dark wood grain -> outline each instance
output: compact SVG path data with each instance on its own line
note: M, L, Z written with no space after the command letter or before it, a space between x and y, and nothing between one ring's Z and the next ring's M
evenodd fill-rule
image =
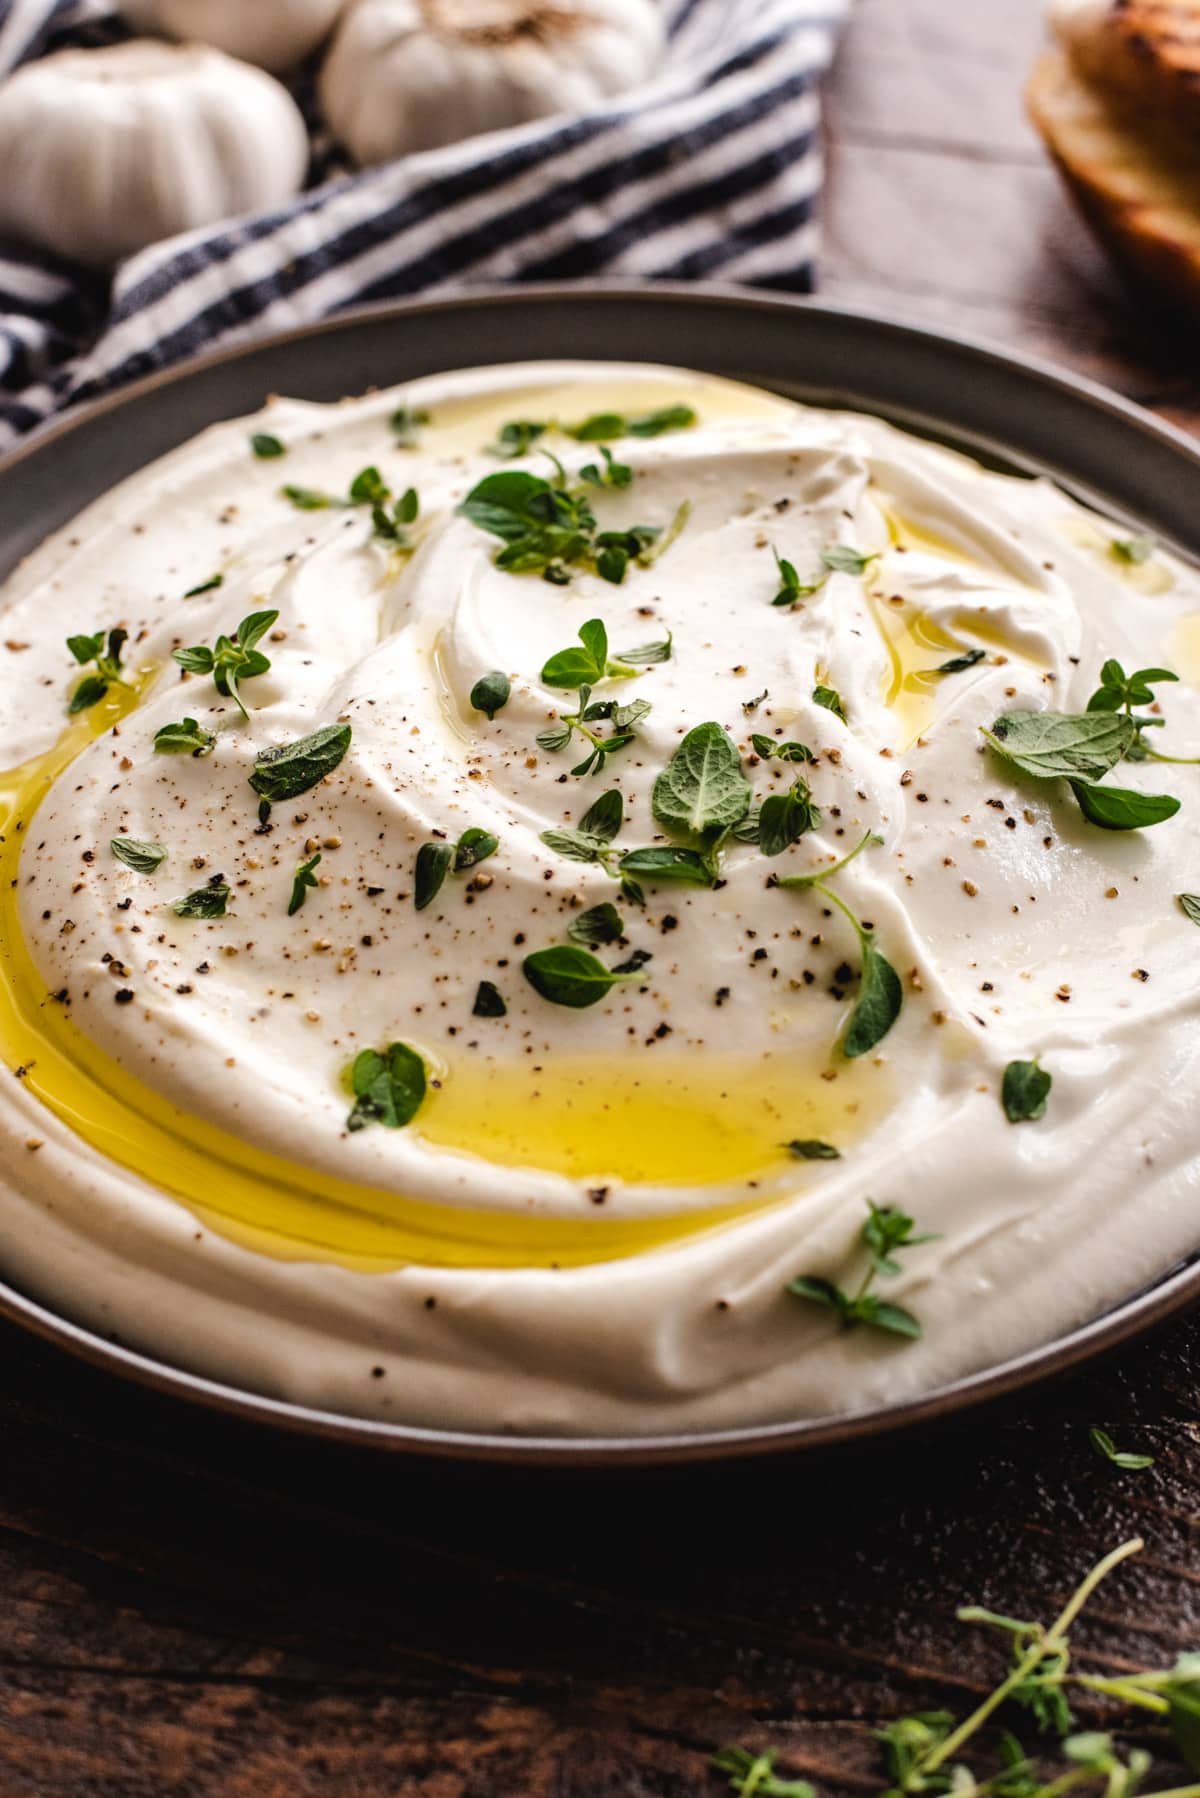
M1187 1323L1079 1379L989 1415L863 1453L645 1476L549 1475L424 1466L268 1437L115 1384L10 1329L0 1331L0 1798L683 1798L722 1790L706 1763L720 1744L777 1745L784 1765L833 1795L881 1787L874 1730L905 1711L966 1703L999 1676L1000 1649L953 1617L965 1599L1045 1616L1103 1550L1139 1532L1147 1551L1100 1595L1077 1633L1083 1664L1107 1670L1162 1663L1200 1641L1200 1327ZM1126 295L1072 215L1021 116L1020 84L1040 29L1033 0L861 0L831 95L827 294L993 338L1099 376L1189 426L1200 425L1200 362L1194 345ZM1119 1475L1088 1449L1090 1422L1158 1457L1151 1473Z

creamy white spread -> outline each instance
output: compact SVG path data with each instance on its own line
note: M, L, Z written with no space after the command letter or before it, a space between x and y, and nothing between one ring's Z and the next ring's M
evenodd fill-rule
M1005 477L867 417L821 412L675 370L533 364L450 375L330 408L276 399L258 418L219 425L121 485L40 549L7 583L0 669L0 766L26 769L62 741L77 667L64 640L120 624L138 702L41 779L36 811L17 778L7 830L23 951L9 943L4 1041L18 1064L0 1087L0 1262L9 1274L93 1326L210 1375L321 1407L435 1427L587 1435L687 1431L859 1409L916 1394L1053 1337L1152 1279L1196 1245L1199 934L1175 896L1200 889L1200 799L1195 768L1123 762L1120 786L1180 796L1180 813L1151 829L1111 832L1087 823L1063 782L1027 781L988 749L980 730L1010 710L1082 712L1105 660L1177 670L1153 747L1183 757L1200 751L1196 576L1165 554L1121 562L1111 528L1047 482ZM631 483L591 491L602 529L687 522L658 559L614 584L581 567L561 586L495 566L498 540L455 509L479 480L505 466L552 475L541 451L502 463L486 449L504 421L646 411L673 402L695 408L694 427L608 443ZM685 733L704 721L724 728L759 801L805 777L823 820L777 857L730 838L715 887L646 884L641 908L602 867L569 860L541 841L615 786L624 796L620 851L673 841L652 813L652 787ZM580 752L537 745L575 701L539 671L598 617L614 653L671 635L671 657L593 694L652 707L601 773L573 774ZM874 1289L920 1318L919 1341L855 1327L785 1290L798 1274L858 1285L867 1197L934 1234ZM548 1003L522 974L526 955L567 941L571 920L604 900L619 905L625 940L593 951L610 968L645 950L643 967L586 1010ZM851 1062L842 1052L862 962L856 933L822 893L773 883L830 867L871 831L880 836L829 882L901 977L901 1015L873 1049ZM406 1042L425 1060L430 1087L410 1124L347 1130L346 1070L358 1053ZM348 754L320 784L260 819L248 780L258 753L340 721L352 727ZM242 687L249 715L171 658L269 607L280 615L260 646L272 665ZM410 552L374 534L365 506L298 510L282 483L344 496L365 465L421 500ZM497 837L496 853L415 908L416 852L474 827ZM1005 1066L1035 1057L1054 1080L1044 1117L1014 1125L1000 1103ZM217 736L208 756L158 754L154 734L186 715ZM181 919L172 902L223 874L231 895L223 918ZM489 670L509 676L512 695L489 722L468 696ZM163 845L167 858L143 875L111 853L121 835ZM542 439L573 479L598 450L552 429ZM396 446L388 421L399 404L431 414L412 447ZM805 765L756 754L753 735L810 746ZM316 885L289 916L295 867L317 853ZM815 591L779 607L780 557ZM783 1146L797 1138L830 1142L839 1159L797 1160ZM505 1016L475 1015L481 980L503 995ZM869 558L860 573L822 562L836 544ZM84 1127L71 1066L87 1071L92 1121ZM253 431L277 435L287 455L255 458ZM983 658L947 675L932 670L974 648ZM837 692L846 718L813 699L820 686Z

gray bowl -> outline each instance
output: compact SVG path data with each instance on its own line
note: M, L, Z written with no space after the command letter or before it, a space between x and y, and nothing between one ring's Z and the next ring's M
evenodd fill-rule
M324 402L456 367L539 358L659 361L749 381L800 399L875 412L1012 472L1049 475L1084 500L1200 561L1200 449L1182 434L1091 382L962 339L819 303L708 287L609 285L594 288L523 287L375 308L215 354L147 378L43 430L0 463L0 580L36 544L123 477L216 421L256 410L271 392ZM1014 1391L1083 1363L1200 1299L1200 1264L1193 1260L1068 1336L913 1401L843 1416L682 1436L566 1440L422 1429L322 1412L214 1382L105 1340L1 1283L0 1313L97 1365L159 1389L247 1419L364 1445L453 1457L580 1465L698 1460L830 1444L898 1429Z

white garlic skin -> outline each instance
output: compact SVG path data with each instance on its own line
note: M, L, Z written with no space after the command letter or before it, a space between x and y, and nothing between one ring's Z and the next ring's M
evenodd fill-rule
M135 30L186 42L203 43L273 72L288 70L308 58L330 34L345 0L121 0L120 13Z
M137 40L95 50L64 50L21 68L0 89L0 230L93 268L104 268L165 237L286 202L300 190L307 170L310 147L302 115L286 90L269 75L205 46Z
M657 67L666 34L655 0L384 0L355 0L344 14L319 79L319 99L332 130L360 164L367 165L559 113L582 112L645 81Z

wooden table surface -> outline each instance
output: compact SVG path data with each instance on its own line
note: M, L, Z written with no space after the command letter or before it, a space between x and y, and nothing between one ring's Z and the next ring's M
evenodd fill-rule
M0 1335L0 1798L394 1798L681 1798L727 1790L706 1763L727 1742L779 1747L782 1767L832 1795L882 1787L874 1730L891 1717L944 1705L960 1711L999 1677L1003 1651L953 1615L964 1600L1042 1617L1106 1548L1141 1533L1147 1550L1100 1593L1077 1634L1081 1665L1099 1670L1163 1664L1200 1640L1200 1324L1185 1322L1090 1374L969 1422L863 1453L634 1476L515 1474L380 1459L273 1438L123 1388L9 1329ZM1020 84L1039 36L1036 0L861 0L831 90L825 294L986 336L1092 373L1179 421L1200 426L1200 368L1193 344L1128 301L1073 216L1020 113ZM1151 1472L1119 1473L1089 1450L1089 1423L1158 1458ZM1160 1750L1155 1786L1185 1778L1154 1730L1122 1737Z

